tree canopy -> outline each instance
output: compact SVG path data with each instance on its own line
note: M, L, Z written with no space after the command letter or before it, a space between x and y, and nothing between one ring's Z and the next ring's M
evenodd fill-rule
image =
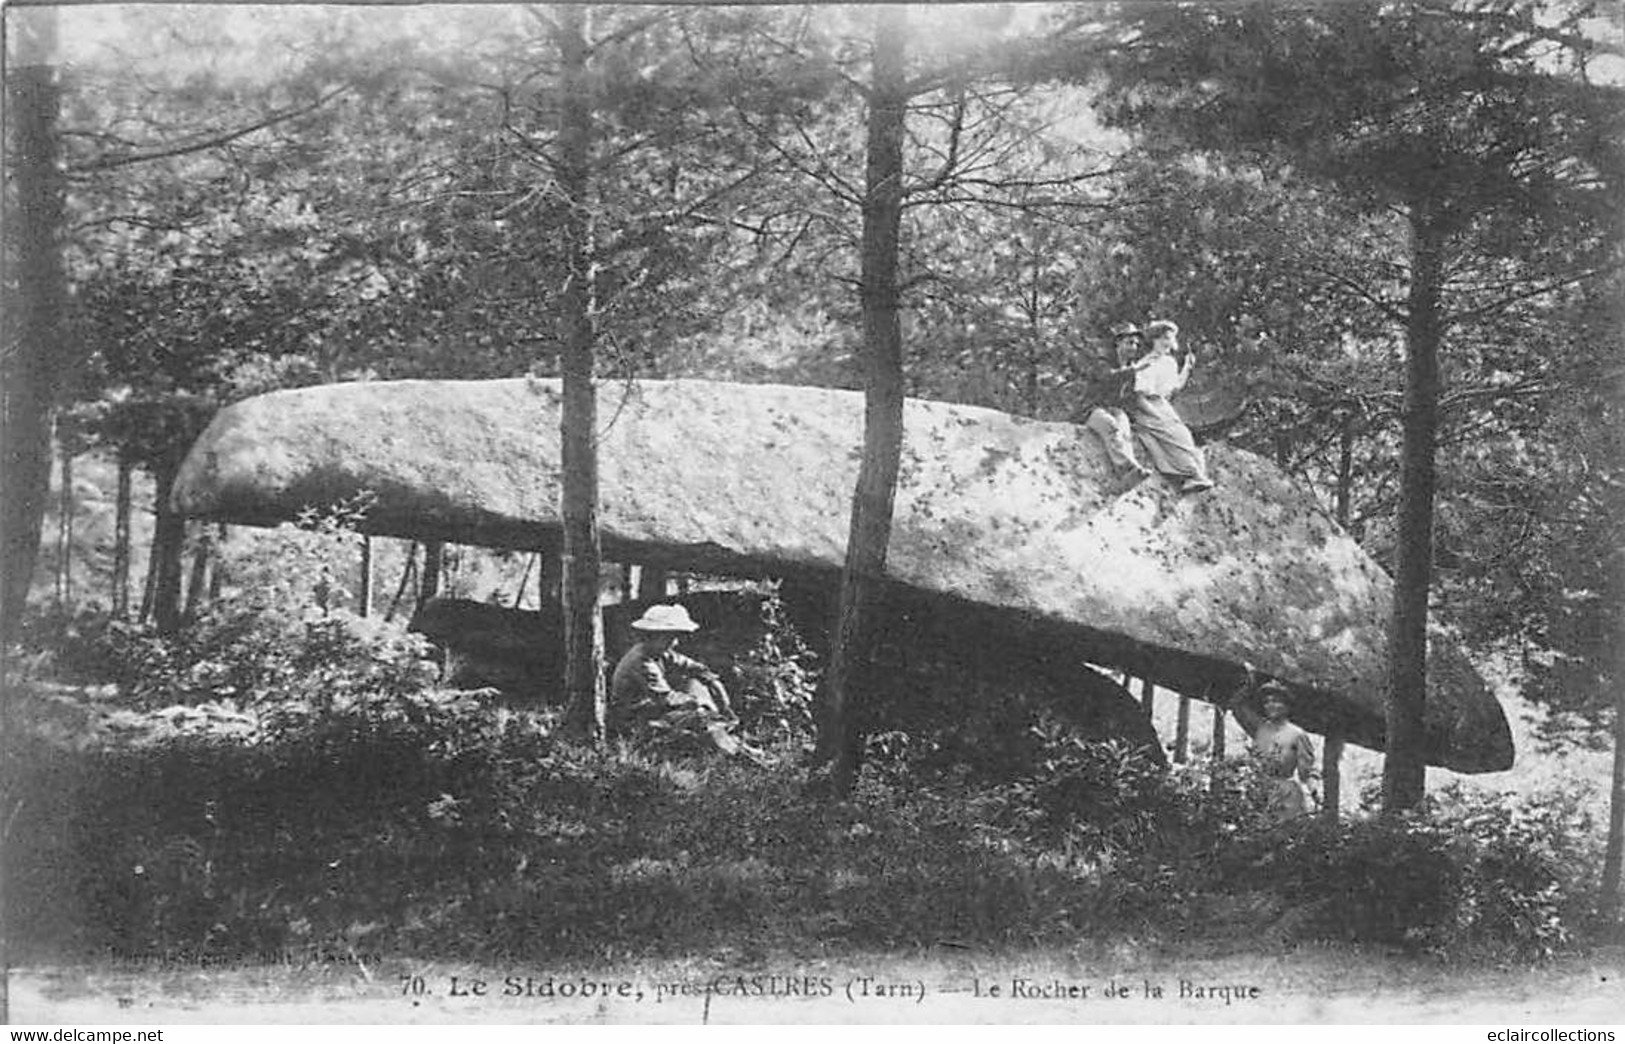
M969 7L911 19L907 38L897 281L905 391L1052 419L1071 419L1110 322L1173 316L1202 354L1201 372L1246 384L1253 404L1227 436L1295 471L1384 563L1409 546L1394 469L1408 415L1401 362L1422 332L1439 346L1426 603L1479 650L1515 649L1532 691L1603 724L1618 564L1594 549L1618 546L1614 403L1621 360L1618 283L1622 97L1597 6L1529 0L1397 3ZM557 374L567 206L556 179L561 71L546 7L411 10L127 8L64 12L59 54L65 324L74 334L54 403L80 412L105 443L156 469L215 407L262 390L345 379ZM591 259L600 377L698 376L859 387L862 175L872 42L864 11L745 7L601 8L589 44Z

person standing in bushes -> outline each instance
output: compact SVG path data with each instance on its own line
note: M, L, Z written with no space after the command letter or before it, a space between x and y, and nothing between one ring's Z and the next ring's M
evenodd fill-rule
M1226 702L1226 708L1232 712L1251 738L1251 756L1267 782L1266 813L1271 823L1280 824L1310 814L1307 786L1314 780L1316 762L1314 746L1306 731L1289 721L1291 694L1284 684L1272 678L1258 686L1252 667L1248 664L1248 680L1241 691ZM1262 710L1261 714L1247 700L1255 690Z
M766 756L734 735L731 730L737 720L726 689L717 674L702 662L675 651L681 635L698 630L698 625L682 605L654 605L629 626L644 636L623 655L612 674L610 717L611 730L623 734L650 734L667 738L685 735L702 738L724 753L746 757L762 765Z

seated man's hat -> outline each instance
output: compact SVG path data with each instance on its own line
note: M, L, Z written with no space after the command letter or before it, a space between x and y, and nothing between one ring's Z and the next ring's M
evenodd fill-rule
M690 617L685 607L678 605L655 605L648 608L639 619L631 623L630 627L636 630L652 632L679 633L693 632L699 629L699 625Z
M1111 326L1110 331L1113 338L1118 338L1128 336L1133 336L1137 337L1142 336L1142 332L1138 326L1131 322L1119 322Z

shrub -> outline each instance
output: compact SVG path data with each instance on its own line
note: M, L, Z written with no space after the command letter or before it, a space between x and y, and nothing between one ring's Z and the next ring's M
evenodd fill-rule
M1216 854L1239 842L1246 843L1262 830L1270 828L1266 792L1255 762L1249 758L1196 760L1171 767L1167 782L1174 796L1171 802L1173 820L1163 838L1171 851Z
M542 720L434 693L392 698L350 698L281 719L254 742L181 734L139 747L82 752L43 748L8 752L7 794L27 797L17 827L31 865L14 867L18 904L33 911L29 933L66 934L80 950L181 959L326 959L375 953L484 956L688 952L742 937L791 940L835 936L879 945L922 945L944 937L998 941L1050 937L1093 906L1079 877L988 820L997 809L989 792L908 791L868 778L848 803L806 797L804 776L789 766L770 771L716 758L664 762L632 751L598 751L555 740Z
M427 647L420 638L375 620L363 620L342 607L348 596L342 581L353 561L358 525L371 498L365 495L324 512L306 511L299 523L267 532L231 560L232 594L202 608L178 634L164 635L148 624L117 619L100 610L64 611L53 609L30 615L21 640L30 673L72 683L116 685L124 706L141 709L227 700L246 705L322 701L362 692L421 693L431 682Z
M1049 765L1008 784L969 783L968 770L927 783L866 772L847 802L807 796L804 776L788 763L769 771L718 757L662 760L631 750L600 751L555 739L546 717L490 707L467 694L350 692L272 718L255 738L171 734L141 747L78 751L6 738L5 807L19 809L7 865L23 938L70 938L79 950L187 958L349 959L370 954L549 958L693 952L745 937L768 944L838 938L855 945L1026 944L1093 934L1222 931L1223 910L1246 911L1249 943L1286 904L1310 910L1309 935L1455 953L1552 954L1576 937L1577 877L1591 864L1561 803L1442 795L1435 809L1408 820L1304 821L1285 831L1256 830L1232 766L1194 767L1166 778L1146 772L1114 745L1080 743L1064 734L1047 741Z
M1436 793L1422 810L1402 817L1358 819L1341 825L1307 820L1282 837L1280 845L1262 860L1263 877L1289 901L1315 907L1320 935L1456 954L1497 953L1524 958L1549 958L1571 944L1586 916L1589 886L1585 876L1597 863L1580 797L1572 793L1522 796L1476 794L1452 787Z
M471 882L500 876L501 841L526 826L515 817L550 748L545 723L450 694L338 696L319 709L276 717L255 740L175 733L138 745L73 752L36 746L8 751L7 794L23 801L16 869L34 891L24 905L58 909L39 924L72 920L72 937L89 949L177 958L267 956L345 951L358 928L400 924L417 897L466 893Z
M1135 853L1150 847L1167 823L1172 794L1166 784L1165 771L1141 752L1120 741L1095 742L1081 738L1052 718L1046 718L1031 730L1040 750L1030 771L1008 787L1018 814L1035 840L1051 845L1067 842L1069 848L1091 855Z
M1466 866L1465 902L1473 940L1508 947L1521 954L1548 958L1572 943L1590 916L1595 885L1592 875L1600 862L1595 842L1597 834L1587 809L1587 796L1576 788L1552 790L1530 795L1486 795L1451 786L1433 795L1433 813L1467 844L1472 857Z
M946 938L994 944L1070 939L1076 934L1201 929L1230 896L1234 910L1306 909L1308 934L1447 952L1550 956L1577 940L1589 894L1585 876L1597 863L1577 794L1488 798L1446 788L1416 817L1265 827L1253 769L1245 759L1160 769L1121 744L1088 741L1034 700L990 698L981 708L932 706L929 692L897 697L920 711L905 730L871 736L871 765L848 802L812 798L790 758L771 771L713 757L659 759L637 750L599 751L555 739L551 716L492 707L471 694L436 691L417 640L312 599L286 606L247 597L218 604L176 639L91 614L39 620L31 668L119 679L128 703L149 708L229 697L257 713L249 733L155 731L138 744L86 750L40 744L16 729L4 738L3 806L15 817L5 859L22 937L69 939L81 950L188 958L345 958L373 952L475 957L690 952L733 939L841 938L866 945L929 945ZM768 599L766 637L740 664L739 710L754 731L790 743L807 733L813 661Z
M806 739L812 732L814 699L818 678L817 657L794 627L776 590L769 590L760 603L762 630L757 642L734 658L733 671L737 682L733 700L742 731L761 742L772 745L793 745Z
M107 622L97 640L106 680L117 684L125 705L141 709L229 700L248 707L287 703L316 703L360 692L421 693L433 683L434 669L422 637L344 611L293 613L271 612L230 602L211 608L183 632L172 636L161 635L148 625L118 621Z
M1440 948L1457 935L1462 853L1453 850L1450 834L1424 819L1395 820L1369 819L1336 826L1308 820L1300 828L1279 838L1280 850L1263 860L1261 878L1292 903L1317 906L1319 933L1330 937L1414 948Z
M926 662L902 669L876 671L882 699L865 725L874 737L867 754L883 771L941 782L957 777L977 785L1008 783L1028 776L1043 755L1045 708L1012 688L982 692L949 677L941 665Z

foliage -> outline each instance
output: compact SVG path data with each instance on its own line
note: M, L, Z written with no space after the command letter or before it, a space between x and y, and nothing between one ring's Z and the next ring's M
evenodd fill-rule
M1618 364L1618 323L1599 302L1616 299L1621 243L1613 217L1625 169L1619 142L1621 87L1590 68L1608 51L1590 5L1541 0L1459 0L1394 4L1350 3L1323 9L1194 5L1137 11L1121 26L1125 45L1112 49L1102 110L1109 122L1136 129L1168 170L1256 170L1251 202L1206 221L1176 220L1147 247L1174 273L1225 249L1252 298L1230 315L1270 313L1264 328L1282 349L1256 446L1305 469L1325 489L1333 484L1344 435L1353 436L1354 526L1380 561L1389 559L1400 541L1386 522L1398 499L1392 480L1398 398L1389 380L1419 316L1436 312L1444 390L1439 400L1439 506L1432 527L1438 598L1474 644L1485 648L1514 636L1541 644L1550 617L1561 614L1557 559L1574 543L1565 523L1601 491L1571 466L1576 455L1597 460L1583 402ZM1433 233L1447 259L1437 278L1419 285L1411 232ZM1256 214L1291 230L1286 244L1260 227L1233 238ZM1193 300L1186 307L1207 326L1224 314ZM1284 274L1284 293L1257 292ZM1257 267L1279 251L1289 267Z
M400 873L400 846L391 842L392 821L406 814L422 822L427 808L479 762L503 725L471 714L472 701L420 696L405 704L391 696L338 695L319 713L272 715L259 743L177 734L140 747L105 749L77 757L56 749L17 759L21 770L64 782L69 798L27 791L61 818L57 828L27 845L27 863L71 867L61 882L33 881L33 886L72 896L79 944L115 952L183 958L276 955L301 944L312 923L351 927L351 916L369 921L402 897L378 894L378 884ZM314 945L342 957L347 945L342 938L323 936ZM385 825L361 845L345 843L368 823Z
M760 601L762 632L754 644L733 657L732 671L737 683L732 699L743 732L760 741L775 745L796 743L811 734L814 696L818 673L818 659L793 625L776 590Z
M1149 10L1128 30L1135 43L1114 54L1109 112L1115 121L1154 128L1168 137L1218 151L1250 151L1291 157L1296 165L1377 209L1386 204L1433 206L1448 224L1464 229L1491 209L1511 224L1477 246L1487 254L1536 245L1556 222L1583 225L1605 213L1608 184L1621 157L1606 131L1617 119L1618 90L1588 75L1588 67L1607 47L1587 31L1588 7L1526 0L1466 0L1456 3L1351 3L1323 9L1202 6ZM1554 198L1568 195L1576 210L1570 214L1542 213ZM1559 171L1542 165L1564 157L1575 166Z
M1314 931L1325 936L1465 956L1487 953L1541 959L1573 946L1589 916L1597 857L1593 826L1574 791L1520 796L1492 795L1448 788L1430 796L1428 808L1402 817L1359 819L1344 824L1306 823L1275 849L1259 853L1250 870L1294 904L1313 911Z
M321 705L361 693L410 694L426 690L435 673L422 639L340 611L274 617L228 604L211 608L179 635L164 635L148 624L112 619L97 611L41 622L24 635L24 648L46 649L51 674L85 684L117 685L121 704L136 710L227 701L248 707L283 703ZM45 674L44 665L35 665L33 673Z
M434 676L424 641L376 619L364 619L345 608L350 596L345 579L353 566L356 529L369 504L365 496L322 512L307 511L298 525L281 527L232 560L233 591L200 609L181 632L167 636L150 624L117 619L98 611L44 612L22 635L22 647L36 663L34 672L86 684L115 684L125 706L143 709L226 700L247 706L307 703L318 707L362 693L404 695L425 690Z
M955 778L976 786L1009 782L1028 776L1043 754L1045 707L1025 697L1015 686L996 692L979 692L967 685L938 684L938 679L951 674L954 665L913 662L907 671L881 674L877 689L883 696L866 722L874 733L867 759L880 770L898 778L942 779Z
M1440 392L1467 377L1487 384L1486 397L1516 402L1505 390L1518 376L1484 364L1514 354L1496 350L1499 321L1531 318L1601 282L1622 259L1614 214L1625 168L1618 135L1624 90L1590 75L1592 62L1607 49L1593 34L1591 5L1535 0L1419 1L1406 3L1357 2L1312 9L1220 5L1147 8L1131 16L1108 69L1107 111L1113 123L1146 131L1167 147L1242 157L1331 187L1354 208L1375 217L1398 215L1405 264L1388 279L1363 285L1405 345L1406 377L1399 494L1395 512L1395 610L1391 619L1385 802L1392 811L1422 800L1425 773L1421 741L1434 536L1448 510L1435 513L1435 477L1442 410L1452 402Z
M1375 149L1545 149L1576 141L1606 160L1609 114L1560 72L1568 4L1465 4L1393 6L1393 41L1363 3L1301 17L1295 8L1145 10L1103 30L1114 39L1141 29L1152 80L1110 95L1100 112L1153 128L1136 139L1098 124L1092 109L1102 53L1065 15L978 11L922 28L908 152L909 391L1053 417L1070 416L1102 326L1155 311L1175 313L1202 355L1198 373L1237 370L1259 402L1236 440L1300 470L1332 499L1342 426L1354 433L1353 526L1380 560L1392 552L1395 309L1404 305L1404 224L1310 182L1306 172L1373 173L1386 185L1416 170L1461 174L1461 163L1391 162L1352 137L1292 172L1235 152L1221 163L1179 141L1197 111L1202 144L1290 145L1363 97L1389 119ZM514 375L551 366L558 209L547 166L556 70L531 18L515 11L459 12L426 32L405 13L368 12L366 19L287 12L263 19L253 59L234 47L228 21L136 10L118 13L121 46L76 63L65 81L64 149L75 184L67 233L77 338L91 356L78 380L89 428L148 465L178 451L218 403L272 388L359 377ZM855 139L850 84L865 59L856 13L702 10L601 13L594 90L604 135L597 222L604 353L617 371L852 384ZM1536 207L1531 196L1515 221L1485 221L1462 232L1462 261L1445 288L1456 324L1443 437L1460 455L1441 459L1446 507L1436 528L1443 599L1464 617L1474 644L1538 634L1555 613L1556 568L1536 570L1527 599L1497 597L1522 582L1516 564L1575 543L1508 499L1509 485L1547 504L1545 447L1567 456L1566 432L1549 424L1555 392L1588 384L1585 369L1547 366L1619 325L1574 309L1572 289L1541 279L1597 252L1596 236L1552 233L1551 220L1594 218L1589 207ZM1508 70L1541 86L1535 117L1502 134L1515 111L1471 46L1501 33ZM1257 88L1185 103L1166 55L1188 45L1214 70ZM278 122L218 145L202 144L271 116ZM1450 125L1450 134L1410 134L1428 119ZM1037 82L1058 68L1088 85ZM1382 109L1395 83L1418 91ZM1302 75L1314 88L1263 88Z
M8 858L37 935L64 881L78 945L130 954L356 956L369 952L583 954L699 948L742 935L894 945L1069 938L1078 931L1198 930L1225 901L1258 893L1310 913L1309 934L1462 953L1480 947L1537 957L1577 941L1594 856L1564 794L1531 801L1436 795L1434 810L1402 820L1266 830L1248 767L1195 763L1160 778L1122 748L1085 743L1013 686L958 705L881 679L897 730L870 738L871 773L845 805L806 798L797 771L595 752L555 742L546 721L434 692L414 644L347 614L353 531L339 519L315 519L233 573L238 590L173 640L94 614L36 617L22 664L34 677L121 684L128 708L234 699L262 710L255 742L193 734L81 753L7 737L6 809L20 809ZM1456 238L1442 293L1450 327L1435 594L1478 642L1525 642L1532 685L1587 728L1603 723L1618 678L1619 290L1587 269L1614 248L1608 184L1557 184L1557 175L1618 167L1616 92L1561 72L1569 4L1469 3L1136 7L1150 73L1102 110L1145 132L1133 142L1090 116L1098 54L1059 30L1045 44L1080 84L1039 86L1014 59L1025 15L979 10L958 43L920 46L908 116L904 279L911 315L909 391L1054 417L1069 416L1094 335L1110 320L1174 313L1208 365L1245 374L1258 403L1235 437L1332 490L1348 444L1353 526L1379 558L1392 550L1395 371L1408 273L1405 223L1370 201L1445 200ZM74 333L91 355L75 382L81 424L147 467L171 460L218 404L246 394L338 378L511 375L551 367L562 212L550 163L558 77L531 13L432 13L435 37L290 26L247 67L203 19L127 13L126 45L164 40L162 61L87 60L64 83ZM851 131L866 59L860 12L698 9L598 13L592 91L601 129L593 201L599 317L616 371L851 384L859 138ZM774 621L736 668L747 730L789 749L805 735L814 662ZM1186 95L1184 46L1220 96ZM216 140L270 116L258 133ZM1567 149L1586 163L1543 162Z
M388 662L367 674L353 634L317 625L287 659L333 664L317 684L285 683L251 731L149 730L143 740L89 745L38 741L24 728L9 735L1 787L16 816L7 856L24 945L184 960L261 959L372 961L380 956L605 958L694 952L748 938L760 945L916 946L951 938L972 946L1071 940L1082 930L1099 937L1236 936L1250 948L1299 911L1293 935L1426 949L1448 956L1545 957L1583 943L1595 854L1573 793L1500 799L1444 790L1427 812L1409 819L1267 827L1252 770L1244 760L1155 771L1116 744L1086 744L1062 729L1030 737L1040 756L1018 777L1000 780L961 771L866 773L846 803L815 796L789 756L769 770L713 756L657 758L632 750L599 751L560 740L551 717L488 706L479 696L391 683Z
M1161 768L1145 754L1120 741L1090 742L1052 721L1035 728L1042 752L1028 773L1008 787L1012 801L1019 809L1023 833L1052 846L1064 840L1068 849L1094 857L1122 856L1149 847L1163 826L1171 801Z
M669 951L750 933L849 933L875 942L922 941L943 930L995 935L1039 918L1034 889L1012 886L1032 872L972 842L975 830L952 802L902 803L882 793L843 809L799 796L797 778L719 762L660 762L557 744L531 719L495 715L468 702L420 695L410 714L388 699L342 702L247 745L180 736L143 748L76 756L53 750L17 751L7 791L43 801L22 817L26 858L14 878L30 896L59 895L34 909L72 919L79 948L181 959L240 957L355 958L382 952L473 956ZM72 865L66 884L52 879L52 869ZM914 888L917 873L938 882L935 889Z
M1481 589L1493 586L1496 597L1482 600L1503 610L1492 618L1499 633L1524 639L1530 692L1553 710L1549 739L1598 739L1617 712L1617 694L1625 672L1618 639L1625 622L1625 485L1625 421L1621 381L1625 371L1625 339L1620 336L1621 282L1617 278L1582 310L1589 350L1533 404L1540 416L1529 436L1505 439L1473 472L1468 492L1484 505L1503 552L1497 555L1463 554L1475 567L1467 578Z

